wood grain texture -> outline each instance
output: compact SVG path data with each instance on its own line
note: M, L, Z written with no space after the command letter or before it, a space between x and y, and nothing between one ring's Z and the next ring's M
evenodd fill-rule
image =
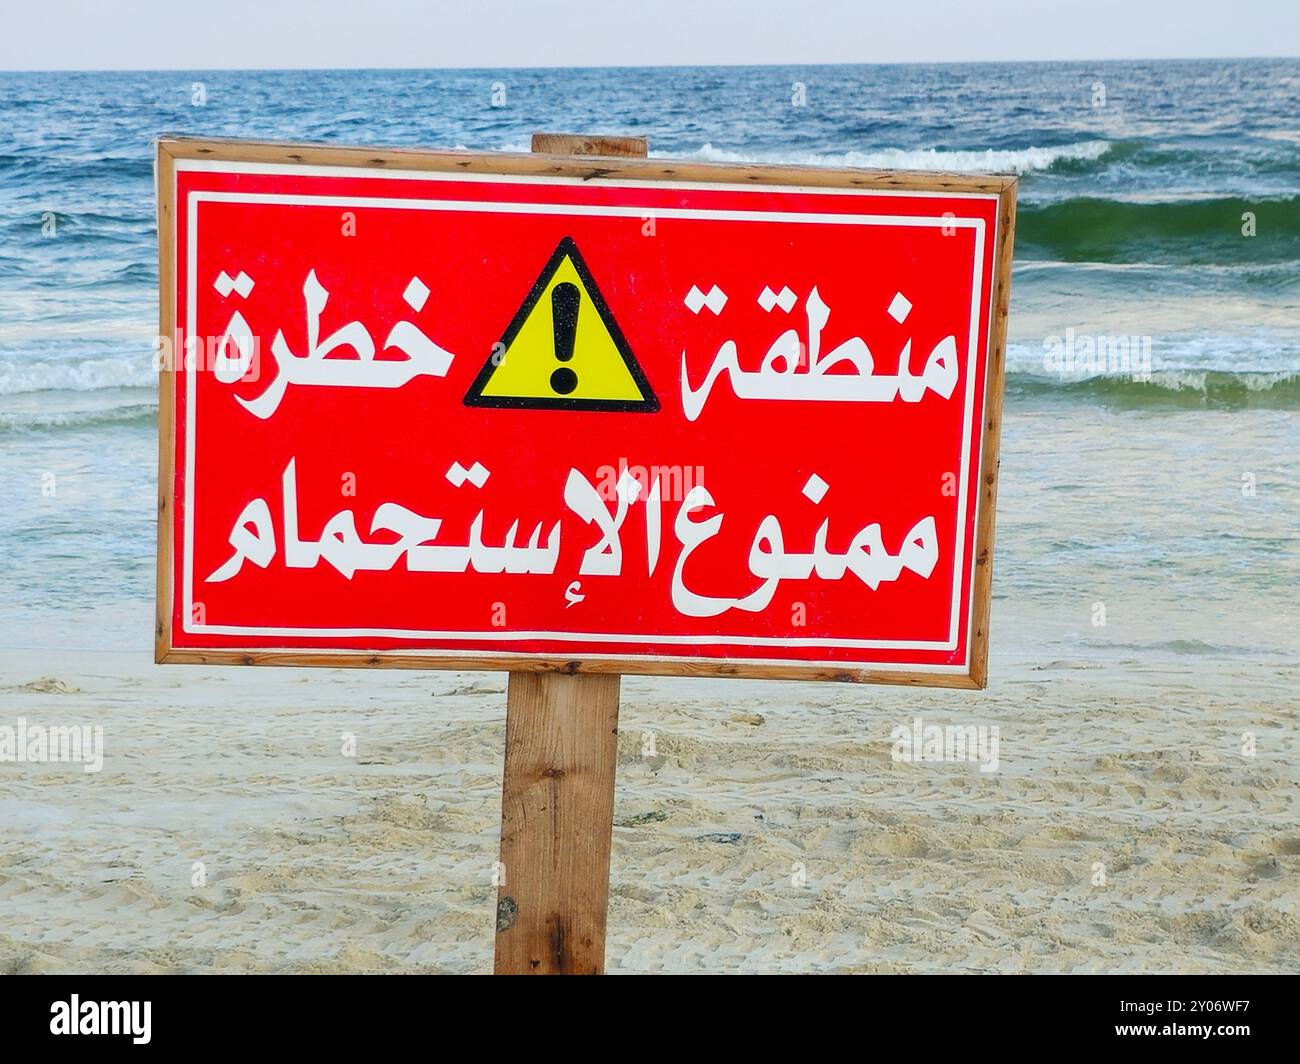
M159 239L159 337L171 344L171 358L162 360L159 372L156 607L154 637L155 661L160 664L168 660L172 641L173 525L174 459L175 379L174 360L179 354L174 318L175 302L175 180L173 158L160 141L157 151L156 177L157 185L157 224Z
M646 137L623 137L539 132L532 134L531 151L535 153L588 156L647 158L648 144Z
M253 142L231 139L176 139L160 141L160 148L176 159L215 159L220 161L322 166L326 165L415 171L644 180L859 189L900 189L921 191L1000 193L1017 183L1012 175L980 175L934 171L924 172L782 165L728 164L633 158L592 158L519 153L479 153L455 151L328 146L281 142Z
M975 688L987 687L989 634L996 502L1000 456L999 452L1005 383L1005 359L1014 237L1017 186L1014 182L999 194L997 243L995 250L989 345L985 384L985 405L981 428L983 434L974 555L975 570L972 602L970 678Z
M573 675L514 672L509 678L500 855L502 880L498 892L495 970L497 974L603 974L617 744L620 677L616 675Z
M410 651L364 651L257 648L226 650L171 648L157 658L160 663L177 664L310 667L432 669L557 673L566 675L620 673L652 675L750 679L776 679L854 683L884 683L900 685L967 689L977 686L965 673L923 673L849 668L839 665L774 664L761 662L696 660L682 661L654 658L584 658L501 656Z

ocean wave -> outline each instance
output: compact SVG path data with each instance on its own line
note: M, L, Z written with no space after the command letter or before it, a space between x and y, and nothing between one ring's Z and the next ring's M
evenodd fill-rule
M1233 656L1243 655L1254 656L1261 654L1273 655L1279 652L1252 645L1238 645L1213 643L1193 638L1177 638L1171 640L1151 642L1121 642L1086 639L1079 642L1087 648L1109 652L1139 652L1145 655L1151 654L1208 657Z
M1021 203L1017 213L1016 254L1071 262L1224 264L1287 261L1300 257L1300 195L1273 199L1229 197L1152 201L1078 197L1045 204ZM1249 216L1253 220L1254 236L1245 236Z
M157 403L135 402L112 407L81 410L76 409L41 411L33 410L11 411L0 410L0 434L7 432L47 432L139 424L153 424L157 418Z
M61 362L37 361L18 363L0 360L0 396L46 391L64 391L85 392L119 388L154 387L158 378L150 355L131 358L108 358Z
M1010 399L1048 399L1060 401L1082 401L1127 408L1163 407L1178 409L1300 409L1300 372L1229 371L1178 368L1155 370L1145 377L1106 375L1078 378L1047 377L1036 373L1010 372L1007 376L1007 393Z
M1013 370L1007 374L1007 396L1010 401L1044 401L1094 404L1126 409L1163 408L1174 410L1212 409L1226 411L1246 409L1300 410L1300 372L1284 372L1160 369L1143 378L1128 376L1058 377ZM91 371L59 379L41 378L42 389L29 388L21 391L60 390L61 382L74 382L70 391L124 391L116 405L80 409L57 405L50 409L29 407L16 410L0 410L0 429L73 429L150 420L157 414L155 401L139 401L140 389L151 390L156 386L153 373ZM6 393L4 373L0 370L0 394L22 394L18 389Z
M54 154L0 154L0 172L9 180L56 180L63 184L84 180L107 182L115 179L134 180L142 182L149 180L153 172L153 159L151 154L140 153L128 156L106 155L87 157L59 157Z
M1052 147L1030 147L1018 149L958 150L887 148L872 151L812 152L789 151L758 153L733 151L714 147L711 142L684 154L678 151L650 152L653 158L682 158L713 162L745 164L773 164L931 171L1008 172L1020 175L1032 172L1048 171L1061 166L1099 161L1111 150L1111 142L1104 140L1090 140Z

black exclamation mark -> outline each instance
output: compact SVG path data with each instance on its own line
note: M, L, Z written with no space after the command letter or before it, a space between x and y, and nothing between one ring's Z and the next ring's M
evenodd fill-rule
M580 302L580 290L574 283L564 282L555 286L551 295L552 309L553 339L555 357L561 362L568 362L573 357ZM578 382L577 374L570 367L562 366L554 371L550 378L550 385L557 394L568 395L576 389Z

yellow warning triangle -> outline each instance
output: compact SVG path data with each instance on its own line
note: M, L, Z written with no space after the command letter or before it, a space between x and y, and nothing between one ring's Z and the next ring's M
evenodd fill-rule
M464 401L467 406L653 412L659 410L659 402L605 302L572 238L563 238L466 395Z

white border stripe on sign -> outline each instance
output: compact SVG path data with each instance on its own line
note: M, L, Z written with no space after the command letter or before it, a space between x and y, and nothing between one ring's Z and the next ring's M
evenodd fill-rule
M966 521L972 437L980 426L971 422L981 305L986 295L982 282L986 224L983 219L924 216L666 208L654 208L655 217L728 221L779 221L787 223L971 228L975 240L961 458L949 638L945 641L791 638L534 631L432 631L407 629L274 627L193 623L196 376L186 370L185 496L182 630L188 634L269 637L424 639L469 642L548 640L557 642L680 645L771 646L946 651L957 647L966 545ZM186 335L197 335L197 257L200 204L207 202L313 206L363 206L396 209L499 214L541 214L567 216L643 217L647 207L412 199L408 197L386 197L209 192L191 192L185 213L187 273ZM314 176L496 183L596 185L622 187L814 194L960 198L997 201L997 194L919 192L768 185L763 186L461 174L415 171L376 171L363 168L224 163L204 160L177 160L177 171L239 172L281 176ZM972 564L965 662L959 665L927 665L887 662L834 662L847 668L939 673L964 671L970 661L975 568ZM695 660L686 655L583 654L590 657L647 660ZM465 650L403 649L403 653L430 657L463 655ZM738 663L807 665L806 659L728 659ZM517 652L475 651L490 656L517 656Z

